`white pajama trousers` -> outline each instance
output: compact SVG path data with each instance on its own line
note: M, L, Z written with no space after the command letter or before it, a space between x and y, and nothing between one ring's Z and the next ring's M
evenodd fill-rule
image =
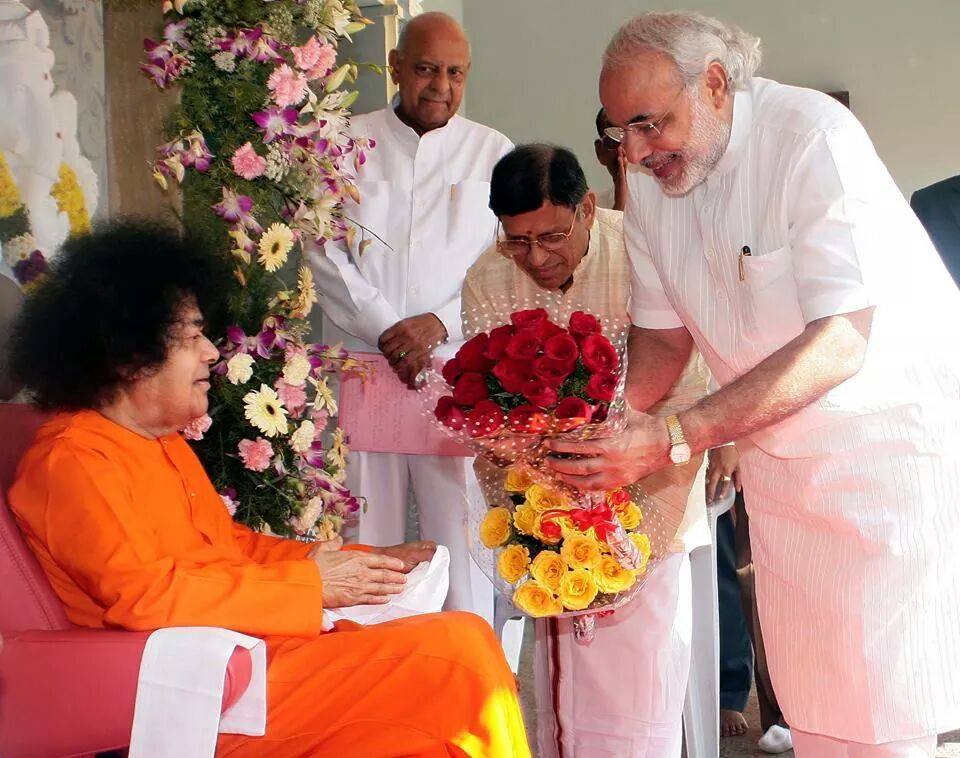
M875 744L867 744L833 739L822 735L807 733L795 729L791 730L795 756L799 758L934 758L938 739L936 735L907 740Z
M378 546L399 544L405 541L408 487L412 484L417 507L421 539L434 541L447 547L450 553L450 586L444 610L471 611L493 623L494 586L469 554L467 535L467 488L477 487L470 457L406 455L355 451L348 457L347 484L353 493L364 497L367 502L366 512L360 515L358 542Z
M635 599L611 615L597 620L595 639L587 646L575 642L570 618L536 621L535 677L538 719L538 745L541 758L636 758L680 758L682 741L682 714L690 663L692 608L690 566L688 554L671 554L656 567Z

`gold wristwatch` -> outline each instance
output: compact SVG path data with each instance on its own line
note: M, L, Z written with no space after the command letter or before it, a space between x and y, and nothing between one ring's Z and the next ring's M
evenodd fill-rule
M681 424L677 415L671 415L666 418L666 424L671 444L669 456L674 465L680 466L689 462L691 458L691 449L685 438Z

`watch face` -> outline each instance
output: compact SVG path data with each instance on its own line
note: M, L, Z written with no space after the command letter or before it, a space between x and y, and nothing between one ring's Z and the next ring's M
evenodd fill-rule
M691 458L691 450L688 444L683 443L672 446L670 453L670 458L673 463L677 465L687 463Z

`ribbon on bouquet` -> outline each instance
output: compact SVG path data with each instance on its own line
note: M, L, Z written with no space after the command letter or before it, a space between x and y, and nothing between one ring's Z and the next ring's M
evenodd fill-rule
M609 505L605 502L598 505L586 508L574 508L569 510L559 509L552 509L545 512L541 519L541 524L556 523L557 519L567 516L581 532L593 527L598 538L609 544L608 536L615 532L619 525Z

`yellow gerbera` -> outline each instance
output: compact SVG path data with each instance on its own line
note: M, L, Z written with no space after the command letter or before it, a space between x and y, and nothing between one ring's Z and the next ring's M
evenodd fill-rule
M286 263L287 256L293 245L293 231L283 223L273 223L261 237L259 243L259 254L258 261L265 267L268 272L275 272Z
M287 419L287 412L275 391L266 384L262 384L259 391L251 391L243 397L245 418L262 433L268 437L274 437L279 434L286 434L288 430Z
M313 277L312 271L309 266L303 265L299 268L298 275L298 287L297 296L291 314L294 318L306 318L318 300Z

